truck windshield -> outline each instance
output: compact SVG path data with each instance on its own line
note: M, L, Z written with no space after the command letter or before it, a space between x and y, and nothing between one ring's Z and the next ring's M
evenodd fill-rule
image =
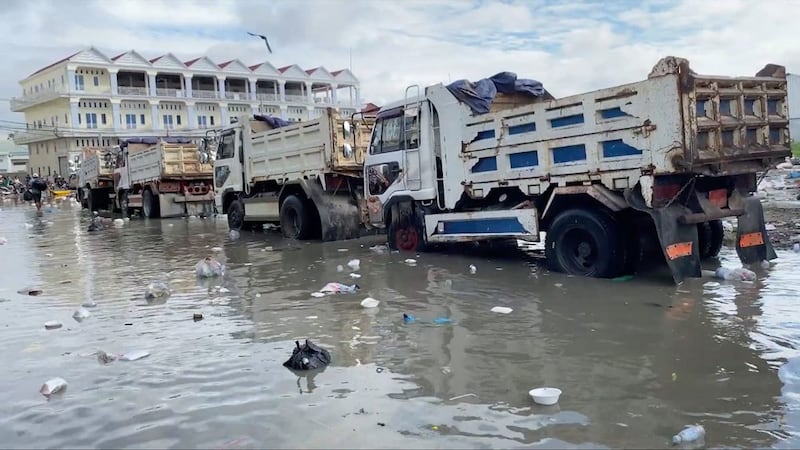
M235 132L231 131L221 136L218 154L217 155L217 159L227 159L235 157Z
M403 116L399 115L392 117L388 117L380 120L376 123L370 148L370 154L376 154L385 153L397 151L401 149Z

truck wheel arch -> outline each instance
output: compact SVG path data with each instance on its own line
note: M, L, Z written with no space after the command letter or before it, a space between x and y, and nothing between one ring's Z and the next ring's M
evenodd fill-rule
M558 215L565 210L576 208L597 209L605 213L615 215L621 211L628 208L623 198L612 200L602 195L598 195L598 191L611 193L608 189L602 186L592 185L594 186L580 186L558 187L554 188L551 194L547 197L549 200L538 205L541 209L540 227L542 231L546 231Z

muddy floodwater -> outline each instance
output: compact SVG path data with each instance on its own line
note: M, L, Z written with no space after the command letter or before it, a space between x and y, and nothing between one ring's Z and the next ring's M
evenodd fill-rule
M406 255L370 251L381 239L328 243L291 243L274 233L244 233L232 240L222 219L133 220L121 227L88 233L89 215L67 201L37 218L34 209L5 201L0 212L0 236L8 240L0 249L0 331L2 338L0 382L0 443L7 448L372 448L665 447L686 424L704 425L706 447L799 447L800 361L797 348L800 335L800 254L779 249L779 260L753 284L692 280L677 288L663 270L624 282L574 278L548 272L531 256L421 254L415 266L405 263ZM300 376L283 367L297 339L307 338L329 350L333 361L324 371ZM227 267L225 278L202 282L195 279L194 263L213 252ZM530 388L553 386L564 391L557 406L536 406L527 395ZM362 291L319 298L310 295L329 282L358 283ZM145 301L144 287L153 280L167 281L173 294L167 300ZM102 364L94 353L100 349L110 355L140 350L151 353L147 358ZM44 382L56 376L68 381L68 389L47 399L38 392ZM94 301L90 316L79 322L71 317L82 303ZM737 266L734 250L725 247L717 264ZM359 258L361 278L351 278L348 260ZM364 309L359 303L368 296L380 301L378 308ZM17 289L39 286L40 296L19 295ZM514 309L509 315L490 312L495 305ZM62 328L45 330L46 321L61 321ZM417 317L414 323L403 322L403 313Z

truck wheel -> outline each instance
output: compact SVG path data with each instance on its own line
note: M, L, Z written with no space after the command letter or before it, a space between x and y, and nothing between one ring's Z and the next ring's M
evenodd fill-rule
M603 212L573 209L562 212L552 223L546 233L546 256L548 269L573 275L606 278L617 276L624 269L625 257L625 249L616 224L613 218Z
M724 229L721 220L714 220L712 221L698 224L698 238L699 254L701 259L707 259L716 257L719 253L723 244L724 236Z
M308 238L312 231L313 225L305 205L301 199L294 195L290 195L282 203L280 209L280 222L281 230L284 236L291 239L303 240Z
M387 231L388 245L391 250L395 250L413 252L422 252L426 248L423 229L421 223L416 214L405 217L393 217L388 227Z
M151 190L146 189L143 194L143 206L142 204L143 215L147 218L158 218L160 210L159 207L158 198L153 194Z
M89 210L89 211L93 212L97 210L97 206L94 199L93 192L91 189L87 189L87 192L86 205Z
M227 218L229 229L238 231L242 229L244 225L244 209L243 205L241 201L237 199L232 202L228 207Z
M128 198L127 192L123 190L120 190L117 195L118 203L121 214L123 218L129 217Z

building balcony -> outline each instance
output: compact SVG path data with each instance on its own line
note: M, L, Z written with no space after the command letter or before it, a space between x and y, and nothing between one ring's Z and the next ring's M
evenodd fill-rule
M121 95L144 96L148 96L150 91L145 87L133 87L120 86L118 89L118 93Z
M51 89L32 94L25 95L21 97L13 97L10 101L10 108L12 112L21 112L28 108L60 97L68 94L68 89L64 87Z
M304 95L289 94L285 94L285 100L286 102L297 103L308 103L308 97Z
M156 93L158 97L181 98L186 97L185 93L182 89L166 88L157 88Z
M25 131L15 131L11 133L13 141L17 145L24 145L36 142L44 141L56 138L58 135L55 130L47 129L32 129Z
M262 93L257 93L255 98L259 101L274 102L278 102L280 101L280 97L278 94Z
M249 101L250 99L250 94L246 92L227 92L226 91L225 96L226 99L244 101Z
M193 90L192 93L192 98L211 99L217 99L218 95L216 91L208 90Z

